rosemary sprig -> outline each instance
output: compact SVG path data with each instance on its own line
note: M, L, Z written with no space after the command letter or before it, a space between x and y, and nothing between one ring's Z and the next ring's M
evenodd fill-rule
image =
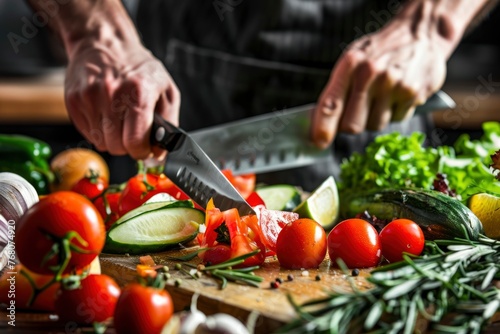
M280 329L278 333L353 333L360 332L383 333L415 333L417 319L427 320L430 329L437 333L480 333L490 319L500 308L500 291L491 282L500 278L500 242L481 235L478 241L462 239L427 241L425 253L419 257L405 256L403 261L374 269L367 279L374 286L371 290L349 292L333 291L323 298L313 300L298 306L289 295L289 299L298 314L298 318ZM445 316L454 315L453 320L443 323Z
M223 289L227 286L228 281L245 284L250 286L259 287L263 279L262 277L255 275L254 271L260 267L258 266L235 268L234 267L244 263L245 260L257 254L261 249L257 249L251 252L215 265L207 266L198 266L187 262L185 265L195 268L199 271L221 281L220 288ZM174 258L177 260L182 261L188 261L195 257L188 256ZM198 278L194 275L188 275L195 279ZM196 255L199 251L195 251Z

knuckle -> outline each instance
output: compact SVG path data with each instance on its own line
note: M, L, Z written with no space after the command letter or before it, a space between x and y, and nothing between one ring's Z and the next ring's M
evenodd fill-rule
M344 132L351 134L358 134L364 131L364 126L363 126L360 124L352 122L349 122L349 123L341 125L341 130Z
M375 63L367 60L360 63L357 68L355 72L355 76L356 76L355 82L361 87L365 87L371 83L377 76L379 73L379 71Z
M342 61L352 67L355 67L355 63L356 64L361 61L362 57L361 53L360 52L357 48L349 48L344 54L342 58Z

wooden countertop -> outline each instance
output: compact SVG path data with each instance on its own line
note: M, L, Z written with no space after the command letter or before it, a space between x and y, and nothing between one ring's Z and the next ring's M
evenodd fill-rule
M64 124L70 122L64 103L64 69L60 68L37 77L9 78L0 78L0 124ZM500 121L500 116L498 112L500 105L500 90L493 86L487 87L479 80L468 82L448 82L441 88L454 99L457 105L452 116L449 111L438 112L433 114L436 127L441 128L447 128L480 129L481 124L485 121L491 120ZM457 124L457 117L461 119Z
M200 297L197 304L197 308L208 315L220 312L228 313L238 318L245 323L252 311L260 314L255 323L255 334L273 333L285 323L297 316L285 295L290 294L296 302L300 303L327 295L328 291L333 287L347 291L351 290L347 277L338 269L331 267L328 256L318 269L308 270L310 275L302 276L300 270L293 271L282 269L274 258L268 258L263 266L254 273L264 278L260 288L249 287L230 282L224 290L220 290L217 281L207 276L203 276L197 280L191 279L184 273L173 269L169 272L172 276L166 288L172 296L176 313L189 307L193 294L197 293ZM15 328L8 324L9 318L5 309L0 309L0 332L5 333L88 333L92 332L91 326L84 326L76 327L74 323L65 323L59 320L55 314L23 311L17 310L15 316L16 324ZM136 280L136 266L139 262L139 256L132 256L105 254L100 254L101 273L112 276L121 287ZM188 248L183 250L152 254L154 261L159 264L167 265L172 269L177 262L169 260L169 256L176 256L188 254L192 249ZM362 269L359 276L351 277L359 290L370 289L370 284L365 280L369 273L369 269ZM483 331L484 334L500 333L500 313L496 313ZM282 277L285 281L278 289L270 289L269 284L277 277ZM112 322L108 320L106 334L116 334ZM419 323L420 332L426 333L426 321ZM285 279L291 272L295 277L293 281L289 282ZM181 285L177 286L173 283L177 279L182 279ZM321 273L321 280L317 281L314 276Z
M18 124L59 124L69 123L69 118L66 111L64 100L64 69L59 69L39 77L19 78L0 78L0 124L5 124L9 123Z

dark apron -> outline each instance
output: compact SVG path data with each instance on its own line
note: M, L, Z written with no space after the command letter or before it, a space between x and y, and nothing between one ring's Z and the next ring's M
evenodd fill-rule
M181 2L172 0L145 0L140 3L137 18L137 23L145 44L165 65L179 88L182 97L180 125L188 131L285 108L316 102L329 77L335 62L345 46L364 32L372 32L388 19L391 9L386 1L362 0L262 0L227 0L213 1L185 0ZM259 182L295 184L310 192L331 174L338 179L340 162L354 152L362 150L377 133L365 133L360 135L339 135L334 142L331 159L312 166L258 175ZM409 123L394 124L384 132L397 130L403 133L428 130L427 118L415 118Z

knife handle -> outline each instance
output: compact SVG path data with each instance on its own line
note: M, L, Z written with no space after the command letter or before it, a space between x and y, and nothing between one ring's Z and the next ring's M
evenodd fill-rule
M173 151L176 147L183 133L182 130L162 118L159 114L155 113L154 116L151 132L150 141L152 145L156 145L168 151Z

